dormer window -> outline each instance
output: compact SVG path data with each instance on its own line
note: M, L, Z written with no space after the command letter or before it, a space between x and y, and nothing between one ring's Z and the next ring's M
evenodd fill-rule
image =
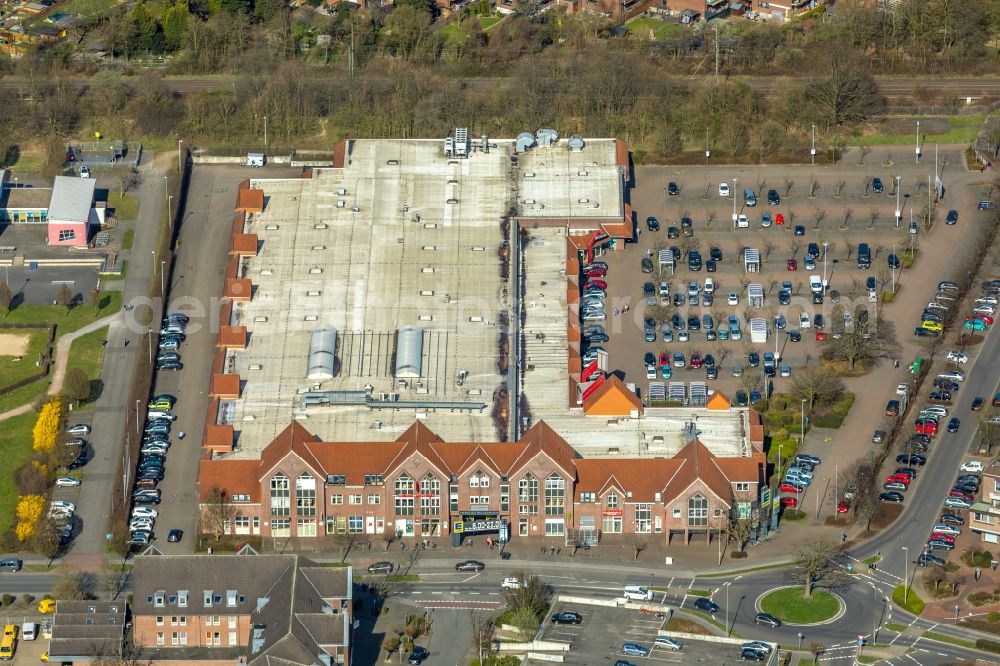
M189 590L179 590L177 597L177 605L180 607L188 607Z
M606 504L608 508L618 508L619 499L618 495L613 491L608 493L606 500Z
M204 607L211 607L213 599L213 590L205 590L203 597Z
M154 607L165 607L166 594L164 590L159 590L154 593Z
M473 488L489 488L490 484L490 477L478 470L469 478L469 485Z

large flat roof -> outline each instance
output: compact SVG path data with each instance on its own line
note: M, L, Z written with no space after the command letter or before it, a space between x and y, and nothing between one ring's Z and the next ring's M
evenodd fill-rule
M512 205L509 150L493 150L462 160L446 160L438 140L356 140L344 169L315 170L312 179L252 181L267 197L264 212L254 215L244 231L257 234L263 246L258 255L244 260L244 274L255 286L252 301L234 304L232 322L247 326L250 341L246 351L230 351L226 371L239 374L245 383L240 400L224 403L220 420L232 422L238 434L238 457L254 457L295 417L326 441L373 441L394 439L411 425L416 414L447 441L494 441L498 436L491 415L494 391L505 381L498 371L498 316L509 305L506 282L501 279L502 219ZM399 400L485 403L488 408L468 411L443 408L374 410L362 405L299 407L303 391L320 390L398 394ZM337 329L335 378L317 383L306 379L311 332L324 326ZM423 330L421 376L398 381L393 375L397 329L413 325Z
M610 217L620 221L624 214L624 181L616 161L616 141L612 139L587 139L581 151L570 150L566 141L560 141L549 147L537 147L519 154L518 206L521 217L590 218Z
M66 176L55 176L48 212L48 222L68 222L84 224L89 221L91 209L93 205L96 186L96 179L91 179Z

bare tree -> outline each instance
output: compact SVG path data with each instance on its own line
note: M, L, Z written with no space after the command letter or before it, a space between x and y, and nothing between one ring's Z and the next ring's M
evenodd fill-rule
M819 657L825 652L825 648L822 644L817 641L812 641L809 645L809 652L813 655L814 659L814 664L818 664Z
M855 244L849 240L845 240L844 243L845 245L846 259L851 259L855 248Z
M388 552L390 547L397 539L397 535L395 529L386 529L381 536L384 546L384 552Z
M751 520L739 515L739 511L738 504L735 497L731 497L728 527L728 531L729 541L735 545L737 551L743 551L753 531L753 524Z
M70 289L66 283L61 284L56 297L57 302L62 306L66 308L67 317L72 307L73 297Z
M766 179L763 175L759 175L757 181L757 193L756 193L759 198L762 194L767 185Z
M644 539L641 535L635 534L631 540L631 545L635 561L638 561L640 554L648 548L648 541Z
M842 179L836 183L836 190L835 197L839 198L843 196L843 191L846 185L846 181Z
M861 144L859 147L859 156L858 165L861 166L863 165L864 159L867 155L871 153L871 147L866 144Z
M853 215L853 208L847 208L844 212L844 218L842 226L840 228L844 230L848 229L849 222Z
M715 219L716 215L714 210L706 209L706 227L710 227L712 223Z
M129 570L126 568L124 560L120 562L113 561L109 558L105 558L102 562L99 574L102 586L104 591L112 600L117 599L120 594L124 591L129 575Z
M818 585L830 586L845 582L847 574L843 573L838 563L839 545L835 540L821 537L811 539L798 546L795 550L795 563L789 574L792 580L803 584L803 593L806 598L810 598L814 588Z
M795 258L798 252L801 248L801 243L797 237L793 236L787 243L791 256L791 258Z
M825 209L821 207L816 207L814 211L815 222L814 229L819 229L821 223L825 218L827 213Z
M470 611L470 623L472 627L472 650L480 655L490 652L495 635L495 626L492 620L484 614L478 611Z
M819 188L818 181L811 175L808 186L808 198L814 198Z
M63 570L54 583L53 592L56 598L63 600L85 600L92 597L93 580L91 574L74 568L68 568Z
M828 405L837 402L841 397L845 389L844 385L840 378L835 375L833 371L821 366L805 369L796 373L791 389L792 394L799 400L806 400L809 407L813 409L821 405Z
M770 256L774 249L776 249L776 244L768 237L763 246L764 254L763 261L766 262L768 261Z
M899 357L901 349L895 337L893 322L884 321L875 326L871 326L871 322L856 321L852 328L844 331L840 337L831 339L822 347L822 358L827 361L844 362L851 371L859 364L865 367L869 367L884 359L890 359Z
M892 164L891 153L889 149L885 149L884 154L884 158L882 163L884 166L888 166Z
M226 491L217 486L213 486L209 493L202 511L202 519L204 528L215 537L216 541L220 541L224 535L229 532L236 512L235 506L230 502Z
M789 196L794 183L790 178L786 177L784 179L784 196L787 197Z
M122 169L117 173L116 184L119 191L119 197L123 198L126 193L134 189L140 185L142 181L142 174L136 169Z

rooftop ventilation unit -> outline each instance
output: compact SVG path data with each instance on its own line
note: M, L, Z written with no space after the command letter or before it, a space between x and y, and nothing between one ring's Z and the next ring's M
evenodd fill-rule
M545 148L549 147L557 142L559 138L558 132L553 129L543 129L538 130L535 135L536 140L539 147Z
M568 143L571 152L580 152L584 149L585 144L584 140L578 135L572 135L569 140Z
M454 130L454 156L464 158L468 158L470 151L470 146L469 141L468 128L461 127Z
M523 132L517 136L515 143L515 150L518 154L526 151L535 145L535 136L529 132Z

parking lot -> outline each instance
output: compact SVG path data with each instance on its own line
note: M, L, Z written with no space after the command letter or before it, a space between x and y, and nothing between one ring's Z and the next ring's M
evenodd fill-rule
M638 607L619 608L604 606L578 605L559 602L553 604L550 615L564 611L574 611L584 615L580 625L557 625L547 619L541 640L569 642L571 646L564 663L571 664L593 664L598 658L607 657L613 662L617 659L625 659L637 665L663 663L722 663L728 659L735 662L740 660L742 641L734 639L727 643L722 637L711 641L680 638L683 648L679 651L653 646L653 639L660 633L671 635L664 628L668 618L658 619L654 613L642 613ZM622 642L633 642L650 649L649 656L622 655ZM526 663L543 663L528 659Z
M934 166L926 160L919 167L911 163L884 167L876 161L860 168L853 162L811 170L803 167L762 168L746 167L640 169L632 199L637 219L637 241L598 258L608 264L606 328L611 339L604 344L613 365L639 386L648 390L645 354L655 355L657 381L706 381L706 370L691 368L691 353L712 354L719 376L708 384L734 400L738 391L764 390L763 357L766 351L780 357L772 391L786 391L798 370L816 362L826 341L817 340L816 316L821 315L824 335L839 334L845 325L844 313L852 314L851 326L862 309L875 321L877 300L896 283L904 286L930 262L919 254L931 252L939 243L956 243L965 225L981 214L973 207L955 202L987 193L955 192L937 208L930 231L920 222L911 234L910 213L919 221L927 200L926 172ZM731 315L737 317L742 339L709 340L705 327L706 314L715 329L726 328ZM767 321L767 343L752 343L748 323L752 317ZM890 268L890 254L901 260L911 247L919 253L913 268ZM825 285L823 303L815 303L809 279L814 276ZM759 271L747 272L745 247L759 252ZM656 326L656 342L645 341L644 319L652 313ZM660 267L660 249L679 255L673 270ZM748 286L760 284L764 303L749 306ZM858 244L868 244L871 267L859 268ZM648 308L643 286L649 281L654 286L656 307ZM692 250L701 254L701 270L691 270L687 261ZM896 338L908 337L914 323L901 319ZM958 207L958 224L945 225L945 217L950 207ZM706 277L714 281L714 294L709 305L704 298ZM753 189L757 205L748 206L742 191L745 186ZM894 175L901 175L898 202L902 221L896 226L897 200ZM746 228L734 228L734 200L736 215L747 215ZM655 270L644 273L640 263L649 255ZM714 247L721 255L710 273L708 264ZM747 367L751 350L761 357L756 367ZM660 284L668 282L670 299L661 299ZM790 292L783 305L778 297L784 282ZM660 229L650 232L646 218L655 217ZM678 195L667 195L667 182L678 184ZM768 190L776 189L778 204L768 204ZM868 280L874 278L878 295L870 298ZM882 180L882 193L873 192L872 178ZM719 196L720 183L727 183L731 196ZM690 218L690 235L685 235L682 218ZM669 380L661 372L665 360L671 367ZM681 315L681 326L672 325L673 314ZM673 304L677 293L683 295L683 306ZM761 226L764 214L771 218L770 226ZM807 264L810 243L816 255ZM733 366L739 366L743 376L734 376ZM670 340L664 341L664 328L670 331ZM696 330L690 326L695 315L698 319ZM781 315L784 328L774 326Z

